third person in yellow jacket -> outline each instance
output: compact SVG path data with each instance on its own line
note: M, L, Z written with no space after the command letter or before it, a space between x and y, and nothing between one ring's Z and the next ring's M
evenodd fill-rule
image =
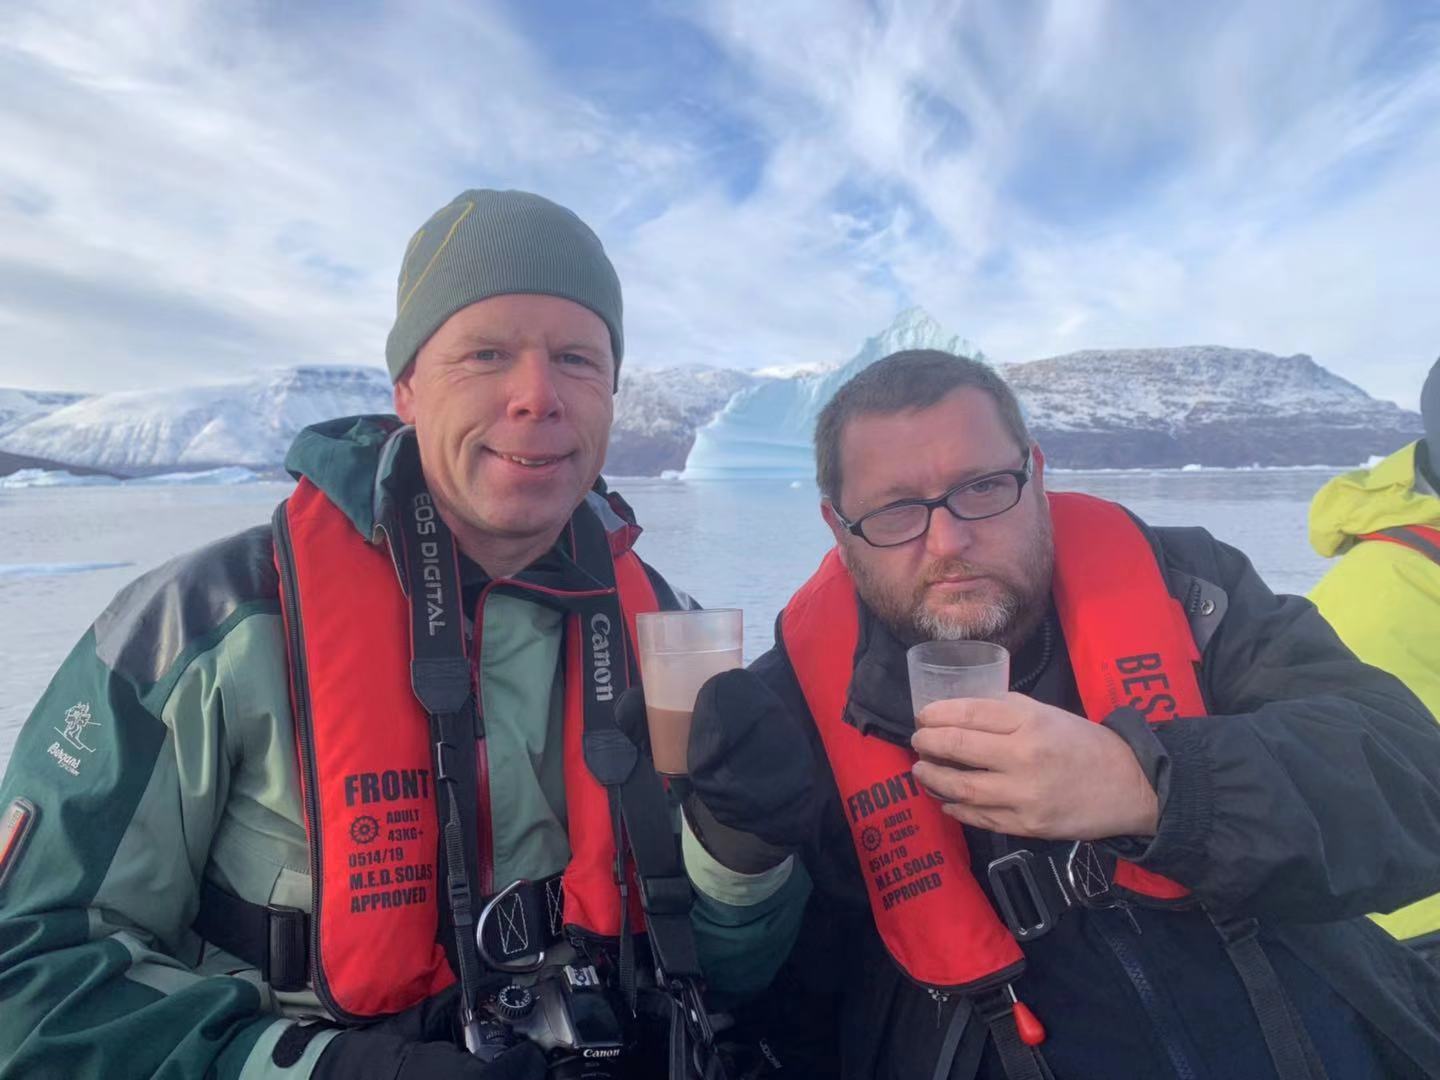
M1423 387L1421 404L1426 436L1398 450L1373 467L1348 472L1330 481L1317 493L1309 510L1310 544L1323 556L1340 558L1309 595L1346 644L1363 660L1400 677L1433 713L1440 717L1440 494L1440 363L1437 359ZM1386 929L1440 959L1440 894L1377 918Z

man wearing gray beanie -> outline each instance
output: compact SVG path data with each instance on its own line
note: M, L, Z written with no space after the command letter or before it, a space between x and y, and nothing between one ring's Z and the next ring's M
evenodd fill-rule
M429 492L464 552L494 577L508 577L548 550L599 474L607 446L623 345L621 292L618 278L596 235L568 209L524 191L466 191L431 217L409 241L398 279L396 319L387 341L387 364L395 384L396 411L415 431Z
M646 752L632 629L637 613L690 605L631 549L640 532L627 505L600 482L624 342L620 283L599 239L572 211L524 191L470 190L440 209L414 234L403 255L386 355L398 416L343 417L307 428L285 460L298 483L272 521L165 564L120 592L57 673L19 736L0 794L0 938L0 982L14 986L0 1015L0 1072L127 1076L505 1080L589 1073L598 1060L625 1077L670 1077L668 1048L709 1077L718 1065L699 988L701 964L720 954L735 967L735 913L707 897L692 907L666 794ZM800 878L763 887L803 891Z
M1403 447L1378 464L1335 477L1316 494L1310 509L1310 543L1323 557L1341 556L1309 595L1346 644L1365 662L1394 673L1440 718L1440 500L1437 468L1440 464L1440 360L1435 361L1420 393L1424 437ZM1433 959L1440 960L1440 896L1433 896L1377 920L1395 935L1409 941Z
M424 344L447 319L469 305L496 296L520 294L555 297L581 305L597 315L608 332L616 374L623 354L622 302L620 282L597 236L572 212L538 195L517 191L468 190L435 213L409 241L399 276L396 319L387 341L386 358L392 380L398 380Z

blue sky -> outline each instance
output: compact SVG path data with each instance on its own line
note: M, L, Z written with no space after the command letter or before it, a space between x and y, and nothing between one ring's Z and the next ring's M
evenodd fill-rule
M124 3L9 0L0 18L0 386L100 390L219 380L293 363L380 363L402 246L427 214L467 186L515 186L539 191L576 209L604 239L625 283L628 363L757 366L845 358L904 307L917 303L997 360L1018 361L1086 347L1220 344L1306 354L1376 394L1414 407L1423 375L1440 350L1440 7L1362 0L1181 4L1150 0L672 3L539 2Z

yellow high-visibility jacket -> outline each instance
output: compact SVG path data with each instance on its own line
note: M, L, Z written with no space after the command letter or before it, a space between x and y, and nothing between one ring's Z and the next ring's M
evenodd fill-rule
M1309 518L1309 538L1314 549L1323 556L1340 558L1308 595L1344 641L1360 659L1397 675L1440 719L1440 565L1419 551L1385 541L1356 541L1360 535L1407 524L1440 527L1440 501L1423 478L1417 478L1414 442L1372 467L1348 472L1330 481L1313 498ZM1440 931L1440 894L1376 919L1382 926L1401 939Z

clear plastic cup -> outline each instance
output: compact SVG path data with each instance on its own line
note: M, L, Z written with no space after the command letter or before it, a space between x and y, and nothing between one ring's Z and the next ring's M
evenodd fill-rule
M684 776L688 771L688 740L695 700L701 685L716 674L742 666L743 620L741 609L707 609L703 610L644 613L637 616L638 651L645 695L652 755L656 771L669 776Z
M907 662L913 711L917 715L927 705L935 701L959 698L1001 698L1008 692L1010 655L1004 647L987 641L926 641L907 650Z

